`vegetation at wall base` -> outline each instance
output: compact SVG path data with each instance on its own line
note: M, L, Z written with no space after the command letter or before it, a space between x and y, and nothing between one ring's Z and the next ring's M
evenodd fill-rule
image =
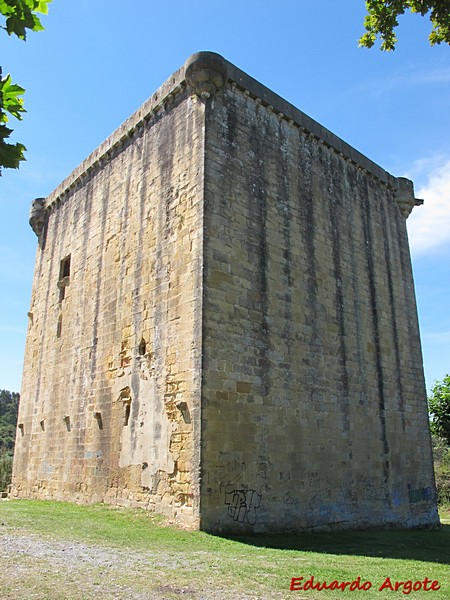
M436 381L432 389L432 393L428 400L430 420L430 427L432 434L434 465L438 503L441 507L450 506L450 375L447 374L442 381Z
M450 375L447 374L442 381L436 381L432 389L432 395L428 398L428 402L430 418L430 427L433 434L441 438L446 442L447 446L450 446Z
M0 390L0 492L6 491L11 481L12 467L17 422L18 408L20 397L18 393L7 391L9 390Z
M8 491L8 487L11 482L12 471L13 457L11 454L1 449L0 450L0 493Z
M434 463L436 486L438 503L441 508L450 507L450 447L444 439L433 434L433 449Z

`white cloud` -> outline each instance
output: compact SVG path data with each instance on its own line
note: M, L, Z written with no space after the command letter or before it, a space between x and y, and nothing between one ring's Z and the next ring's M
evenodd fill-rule
M20 327L9 325L0 324L0 332L14 333L18 333L22 335L26 334L26 328L24 327Z
M439 344L443 344L447 346L450 345L450 331L444 331L440 332L427 332L422 335L422 341L439 345Z
M425 254L450 245L450 159L441 157L433 159L424 159L416 162L411 172L408 176L417 181L425 171L428 171L427 182L415 191L415 196L425 201L423 206L414 209L407 222L411 250L414 255Z
M424 85L444 83L450 83L450 68L439 68L432 70L421 70L411 69L408 73L404 73L404 77L401 83L404 85Z
M354 91L366 94L370 93L372 97L379 97L399 90L403 90L408 87L442 86L447 86L450 82L450 68L441 66L430 70L427 66L418 66L414 64L402 71L398 70L390 76L363 78L355 84Z

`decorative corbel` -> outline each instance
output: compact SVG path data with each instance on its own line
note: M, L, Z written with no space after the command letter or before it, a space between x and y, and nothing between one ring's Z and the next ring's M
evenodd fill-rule
M190 56L185 63L185 79L187 83L196 93L201 98L206 99L213 95L223 87L227 80L227 63L223 57L218 54L211 52L200 52Z
M415 198L414 193L414 189L413 182L407 178L401 177L397 177L398 186L398 190L396 196L396 202L399 207L402 214L407 219L414 207L422 205L424 202L424 200Z
M37 237L39 237L43 231L47 222L48 214L45 205L45 198L36 198L31 203L29 223Z

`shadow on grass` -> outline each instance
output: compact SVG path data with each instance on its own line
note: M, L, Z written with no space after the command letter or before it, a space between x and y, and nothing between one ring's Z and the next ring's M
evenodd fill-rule
M257 547L324 553L340 555L355 555L371 557L413 560L445 564L450 564L450 525L443 525L442 529L398 530L373 530L326 533L272 534L252 534L237 536L231 536L222 535L221 537Z

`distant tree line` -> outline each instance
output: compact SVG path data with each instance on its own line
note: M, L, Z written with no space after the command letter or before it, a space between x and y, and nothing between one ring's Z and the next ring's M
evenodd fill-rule
M436 483L438 498L438 502L443 505L450 505L450 375L447 375L442 382L437 381L432 389L432 394L428 401L430 420L430 426L433 437L433 448Z
M0 491L6 491L8 486L11 481L12 467L19 402L21 396L17 393L6 390L0 390Z

